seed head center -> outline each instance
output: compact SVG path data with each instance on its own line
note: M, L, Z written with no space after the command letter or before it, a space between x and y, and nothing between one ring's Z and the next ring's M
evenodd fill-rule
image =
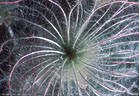
M73 49L72 46L68 45L64 45L66 46L63 46L64 54L65 52L64 57L70 59L68 60L72 60L76 58L77 54L76 53L76 49Z

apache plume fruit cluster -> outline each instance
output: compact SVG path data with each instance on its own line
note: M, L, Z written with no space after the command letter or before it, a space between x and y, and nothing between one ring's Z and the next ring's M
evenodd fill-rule
M102 4L98 8L98 4L97 0L18 0L11 2L1 2L0 4L6 4L11 7L8 9L11 13L9 17L14 19L15 25L11 26L13 30L13 37L1 44L0 53L2 53L6 47L10 50L9 56L15 57L10 62L11 67L8 82L9 90L9 94L12 96L16 94L23 96L124 96L139 95L138 93L139 91L137 83L137 78L139 74L137 68L139 68L139 3L124 1L115 1Z

